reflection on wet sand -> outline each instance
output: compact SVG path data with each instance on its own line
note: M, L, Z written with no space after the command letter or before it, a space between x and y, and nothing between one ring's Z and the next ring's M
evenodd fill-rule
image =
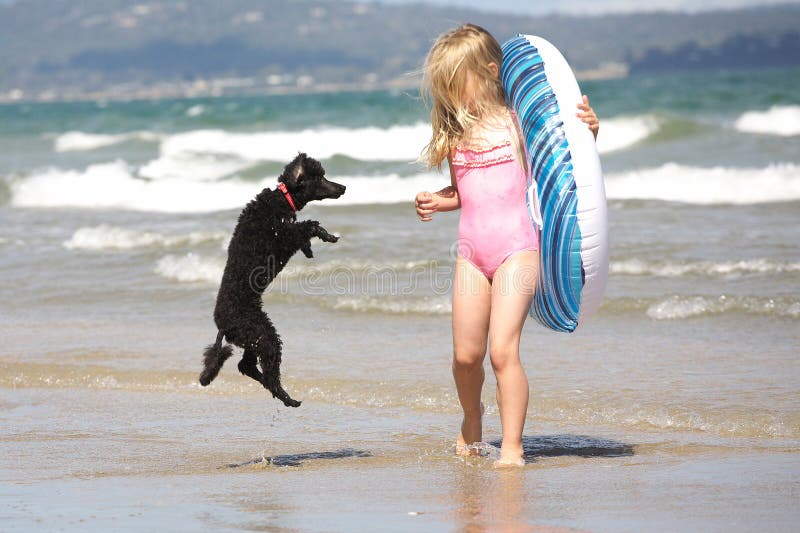
M489 452L475 457L464 458L462 467L456 469L453 487L453 500L459 503L454 506L453 522L456 526L456 531L467 533L498 532L505 533L540 532L555 533L574 532L580 530L536 523L535 470L520 468L491 469L492 457ZM613 440L581 435L560 434L562 435L523 436L523 455L527 464L532 463L542 457L568 456L587 457L618 457L634 455L634 446ZM483 445L489 449L501 446L500 440Z
M453 508L455 531L466 533L482 533L486 532L511 533L562 533L578 531L572 529L535 523L535 496L525 469L505 469L473 468L467 466L458 469L454 483L454 500L458 502Z

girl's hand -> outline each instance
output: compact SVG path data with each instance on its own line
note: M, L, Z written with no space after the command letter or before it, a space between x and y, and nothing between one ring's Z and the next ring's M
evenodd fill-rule
M593 109L591 107L587 96L583 94L583 102L576 107L582 111L576 114L584 123L586 123L596 139L599 131L599 120Z
M417 215L421 221L425 222L432 220L431 214L437 211L438 203L434 201L433 195L427 191L419 192L415 199L415 207Z

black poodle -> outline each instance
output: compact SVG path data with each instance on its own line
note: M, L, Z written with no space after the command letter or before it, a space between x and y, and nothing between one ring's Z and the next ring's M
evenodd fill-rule
M302 153L285 167L276 190L264 189L245 207L240 215L228 248L228 257L216 303L214 318L218 331L216 342L204 350L204 368L198 381L205 387L217 376L224 363L233 353L230 345L222 346L223 336L228 342L245 349L238 367L241 373L258 381L287 406L298 407L301 402L292 399L280 384L280 370L282 342L267 314L262 309L261 294L298 250L302 250L306 257L312 258L310 238L317 237L326 242L336 242L338 238L328 233L317 221L309 220L297 222L295 213L311 201L339 197L346 191L344 186L325 179L322 164Z

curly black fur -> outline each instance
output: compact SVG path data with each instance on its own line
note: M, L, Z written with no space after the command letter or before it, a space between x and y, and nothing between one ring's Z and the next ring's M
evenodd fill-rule
M328 233L317 221L308 220L297 222L295 212L282 192L276 189L263 189L241 212L228 248L228 257L214 311L214 319L219 332L216 341L204 350L204 368L198 381L205 387L216 377L225 362L233 353L230 345L222 346L223 337L227 342L245 349L237 368L241 373L258 381L287 406L298 407L300 402L292 399L283 388L280 381L280 367L282 352L282 342L267 314L262 309L261 294L298 250L302 250L306 257L312 258L310 238L317 237L326 242L336 242L338 238ZM286 186L298 212L310 201L340 197L345 191L345 187L325 179L322 165L302 152L285 168L278 181Z

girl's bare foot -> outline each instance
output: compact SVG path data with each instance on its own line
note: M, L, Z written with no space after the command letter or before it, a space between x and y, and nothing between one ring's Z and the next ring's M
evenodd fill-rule
M525 461L521 455L514 455L504 456L501 451L501 458L493 463L493 468L524 467L525 465Z
M501 447L499 459L493 463L493 468L518 467L524 467L525 463L523 456L523 448L518 448L510 450Z
M482 417L485 411L485 406L481 401L480 408L480 416L475 419L469 419L465 416L462 421L461 428L457 438L456 449L456 454L462 456L473 456L479 453L472 445L482 440Z

